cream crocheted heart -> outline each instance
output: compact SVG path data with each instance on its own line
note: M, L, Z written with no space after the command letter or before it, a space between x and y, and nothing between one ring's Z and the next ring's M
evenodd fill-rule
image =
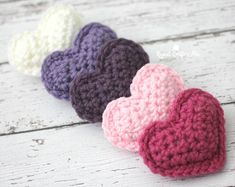
M72 42L82 26L81 18L77 11L73 7L61 4L57 4L46 11L39 23L37 27L34 31L26 31L15 36L11 40L9 44L8 53L9 63L15 66L17 70L27 75L40 76L41 66L45 57L53 51L58 50L62 50L70 46L71 42Z

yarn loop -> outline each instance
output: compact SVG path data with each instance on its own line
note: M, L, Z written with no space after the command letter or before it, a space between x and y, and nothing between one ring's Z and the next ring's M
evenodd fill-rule
M99 23L90 23L83 27L75 39L72 47L63 51L56 51L49 55L45 60L42 67L42 80L48 92L57 98L69 100L69 94L70 84L75 77L80 74L87 74L91 73L96 70L97 61L97 57L101 47L106 43L111 40L117 38L116 34L113 30L106 26Z
M110 142L114 145L120 148L126 149L130 151L138 151L139 145L137 140L140 135L143 131L145 127L149 122L157 120L163 120L167 117L169 105L173 101L180 91L184 90L184 86L182 78L172 69L164 65L160 64L147 64L139 70L134 78L130 87L131 89L131 97L122 97L112 101L108 104L103 114L103 121L102 126L104 130L105 135Z
M63 50L69 46L73 40L76 34L80 29L82 24L81 22L81 18L77 11L73 7L61 4L58 4L48 9L42 17L36 29L32 31L26 31L22 33L15 35L10 41L8 51L8 55L9 63L15 67L18 71L28 75L36 76L40 76L41 66L45 57L50 53L56 50Z
M223 110L220 105L217 99L210 94L199 89L189 89L180 93L171 105L168 118L164 121L156 121L149 123L139 141L140 145L140 154L143 158L146 165L150 168L153 173L158 173L164 176L179 177L185 177L202 175L216 172L224 166L225 160L225 135Z
M102 114L107 104L111 101L117 98L130 95L130 85L133 78L138 70L144 65L149 62L148 56L141 46L130 40L122 39L116 39L108 42L101 50L98 56L97 64L96 68L94 72L89 74L81 74L76 77L72 83L70 92L72 105L76 111L79 116L84 119L88 120L92 122L102 122Z

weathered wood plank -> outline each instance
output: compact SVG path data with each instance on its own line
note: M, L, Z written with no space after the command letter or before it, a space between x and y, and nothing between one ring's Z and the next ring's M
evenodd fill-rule
M225 111L227 139L227 162L223 171L219 173L203 177L192 178L183 180L179 180L167 178L152 174L143 163L141 158L136 154L131 153L112 147L110 143L103 137L103 132L99 125L95 126L94 124L73 127L61 129L56 129L13 135L0 137L0 182L1 186L90 186L167 186L190 186L194 187L201 186L231 186L235 185L235 118L235 104L223 106Z
M235 71L235 58L234 47L235 36L233 32L226 33L222 33L219 35L209 35L201 37L197 37L189 39L164 42L156 42L158 43L144 45L144 47L151 57L151 63L164 63L176 69L186 81L186 85L189 87L197 87L205 89L213 94L223 103L228 103L235 102L235 80L233 75ZM0 65L0 83L1 87L0 92L0 134L25 131L42 128L46 128L56 126L61 126L82 121L76 115L69 103L55 99L45 91L44 87L39 79L22 75L16 72L7 64Z
M0 109L1 107L0 116L0 133L13 132L17 132L27 130L42 128L61 125L71 124L83 121L84 120L79 119L74 111L68 102L55 99L47 93L42 84L40 79L32 77L25 76L18 73L12 70L12 68L9 64L5 64L0 66L0 83L1 87L0 92Z
M192 1L188 0L172 1L154 1L144 0L140 1L136 0L132 1L126 0L114 1L100 0L96 1L92 0L89 1L85 0L75 1L77 0L62 0L61 2L69 3L75 6L83 13L85 20L90 21L99 21L109 25L122 37L133 39L138 42L145 42L164 39L198 35L210 32L223 32L227 30L235 30L234 20L232 19L235 15L235 1L231 0L216 0L212 2L210 1L198 0ZM46 8L52 4L52 1L39 0L31 1L21 0L23 1L6 1L0 2L0 7L1 11L0 16L0 48L2 49L0 52L0 62L7 62L7 55L6 51L8 42L12 35L25 30L34 28L41 14Z
M144 45L144 47L148 53L151 59L151 63L162 63L167 65L177 70L182 76L185 81L187 87L196 87L204 89L212 93L219 99L221 103L228 103L235 102L235 81L234 77L235 67L235 32L227 32L229 33L211 34L194 37L194 38L164 42L156 42L158 43Z
M0 0L0 63L5 63L0 65L0 135L5 135L0 137L0 186L193 186L235 186L235 104L225 104L229 103L235 103L235 80L233 75L235 71L235 26L234 22L235 10L235 0L222 0L208 1L198 0L192 1L188 0L168 1L142 0L122 0L118 1L112 0L62 0L58 2L65 2L73 5L81 11L87 21L98 21L110 25L122 37L132 39L142 44L150 56L152 63L164 63L176 69L184 78L188 87L197 87L205 89L215 95L224 105L226 120L227 142L227 161L225 169L220 173L204 177L181 180L166 178L151 174L138 155L129 153L112 147L105 139L99 124L93 124L81 125L83 121L77 117L69 103L55 99L46 92L39 79L24 76L15 72L7 63L6 51L8 40L14 34L29 29L33 29L43 11L51 4L58 0L36 0L32 1L24 0Z

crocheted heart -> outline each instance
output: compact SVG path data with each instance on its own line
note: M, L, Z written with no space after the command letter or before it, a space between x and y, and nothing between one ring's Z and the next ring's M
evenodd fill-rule
M105 135L110 142L114 145L120 148L126 149L130 151L138 151L139 147L138 138L143 131L147 124L152 121L159 120L164 120L167 116L169 105L175 98L178 94L178 93L184 89L183 81L179 75L172 69L164 65L160 64L147 64L138 71L132 82L131 87L131 97L125 98L126 97L119 98L109 103L106 108L103 114L103 121L102 126L104 130Z
M81 29L74 42L72 47L64 51L58 51L54 52L46 58L43 64L42 69L42 80L48 92L57 98L62 99L69 99L69 86L71 82L77 74L84 73L92 73L96 68L97 60L97 56L101 47L106 43L111 40L117 38L116 34L110 28L99 23L90 23Z
M180 177L195 176L207 174L215 172L219 170L224 166L225 160L225 135L223 111L217 99L208 93L199 89L189 89L179 94L172 105L167 120L163 121L158 121L150 123L140 139L140 154L143 158L146 165L150 168L153 173L158 173L164 176Z
M57 50L62 50L66 48L70 45L74 38L76 34L81 28L81 20L80 16L76 10L73 7L65 5L59 4L48 9L45 13L40 21L36 30L32 31L28 31L21 33L17 35L12 38L9 44L8 53L9 63L16 67L17 70L27 75L40 76L41 66L45 57L51 52Z
M76 77L72 83L70 92L72 104L77 113L81 118L86 119L93 122L98 122L102 121L102 114L107 104L111 101L122 96L130 96L130 85L133 78L138 70L144 65L149 62L148 56L141 46L132 41L124 39L117 39L109 42L102 48L98 56L97 67L93 73L89 74L84 74Z

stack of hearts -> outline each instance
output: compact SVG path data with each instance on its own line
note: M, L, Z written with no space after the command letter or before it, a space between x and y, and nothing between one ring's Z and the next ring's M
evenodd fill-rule
M217 99L207 92L195 88L187 89L181 77L172 69L162 64L150 64L148 55L141 46L133 41L117 37L116 33L110 28L99 23L91 23L83 26L80 16L73 7L62 5L56 5L46 12L36 30L29 32L25 32L14 37L11 41L9 47L9 62L22 72L29 75L39 75L47 91L56 98L69 100L80 118L93 122L102 122L102 127L107 138L114 146L134 152L138 152L153 173L158 173L164 176L179 177L199 176L216 172L222 169L225 163L225 123L223 111Z

